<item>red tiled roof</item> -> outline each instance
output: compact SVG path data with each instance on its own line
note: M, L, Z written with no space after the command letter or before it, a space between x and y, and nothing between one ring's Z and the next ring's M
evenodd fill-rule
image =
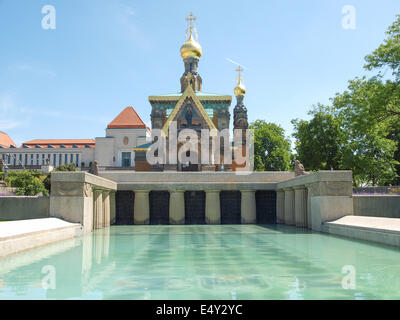
M16 147L16 146L12 139L5 133L1 131L0 132L0 146L8 148L8 147L12 146Z
M146 126L135 110L132 106L127 106L107 127L108 129L115 128L146 128Z
M47 148L50 146L54 148L60 148L62 144L65 148L73 148L71 147L76 146L79 148L83 148L87 145L91 147L95 147L95 140L91 139L36 139L34 140L28 141L23 143L22 145L29 148L34 148L38 146L40 147Z

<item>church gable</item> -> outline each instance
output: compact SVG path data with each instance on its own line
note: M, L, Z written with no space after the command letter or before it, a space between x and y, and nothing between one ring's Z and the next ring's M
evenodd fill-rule
M167 120L162 129L165 135L168 135L168 129L171 121L177 121L178 125L178 128L185 128L202 129L200 128L216 129L214 124L204 108L200 101L191 87L187 85L187 87L170 115Z

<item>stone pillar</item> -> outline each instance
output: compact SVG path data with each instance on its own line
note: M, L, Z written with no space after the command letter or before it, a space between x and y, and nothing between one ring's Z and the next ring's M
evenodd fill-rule
M115 191L117 188L117 183L100 177L89 174L85 172L77 171L79 172L52 172L51 177L50 215L52 217L60 218L69 222L80 223L83 227L83 232L88 233L96 229L102 228L104 223L103 206L103 198L102 191Z
M205 190L206 196L205 203L205 207L206 223L209 224L220 224L221 219L220 206L220 191L218 190Z
M108 191L104 191L102 192L103 202L103 227L109 227L110 225L110 192Z
M352 171L320 171L315 173L316 177L312 183L311 208L311 218L312 230L319 231L323 231L325 221L326 222L333 221L347 215L353 215L352 181Z
M134 224L139 224L143 225L145 224L149 224L150 220L149 194L150 190L135 190L134 209Z
M93 209L93 229L99 229L103 228L103 206L102 191L100 190L94 190L93 194L93 204L94 202Z
M257 223L256 214L256 205L255 190L240 190L241 192L241 218L242 224L255 224Z
M311 217L311 202L312 190L312 186L311 184L307 184L306 186L307 190L307 228L311 229L312 228Z
M284 191L284 215L285 219L284 220L286 225L295 225L295 211L294 194L294 190L291 188L285 188Z
M115 197L115 193L116 192L112 191L110 193L110 225L114 224L116 219L116 206Z
M284 194L285 194L283 190L277 190L276 210L277 216L277 223L279 224L283 224L285 221L285 217L284 213L285 207L285 199Z
M296 186L298 187L294 187L295 203L295 225L298 227L304 227L308 226L306 225L307 221L306 222L307 208L306 203L307 199L306 190L303 186Z
M185 206L184 191L182 190L172 190L174 191L170 191L170 202L169 213L170 217L169 218L170 224L185 224Z

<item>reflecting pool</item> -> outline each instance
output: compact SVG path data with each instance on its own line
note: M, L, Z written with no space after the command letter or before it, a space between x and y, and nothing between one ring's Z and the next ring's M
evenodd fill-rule
M83 237L59 242L0 259L0 299L400 299L400 249L322 234L287 226L233 225L190 225L184 226L114 226Z

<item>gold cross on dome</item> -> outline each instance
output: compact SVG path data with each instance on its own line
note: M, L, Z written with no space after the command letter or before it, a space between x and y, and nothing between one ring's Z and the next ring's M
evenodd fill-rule
M188 18L186 18L186 21L188 21L190 26L192 26L194 21L196 20L196 17L192 15L194 14L190 13Z
M240 82L242 80L241 73L242 72L245 70L239 65L237 69L236 70L238 73L238 82Z
M192 35L193 32L194 34L194 38L198 41L197 32L196 28L194 26L194 21L196 21L196 17L191 13L190 13L188 18L186 18L186 21L188 21L189 25L186 31L186 40L190 40L189 39Z

